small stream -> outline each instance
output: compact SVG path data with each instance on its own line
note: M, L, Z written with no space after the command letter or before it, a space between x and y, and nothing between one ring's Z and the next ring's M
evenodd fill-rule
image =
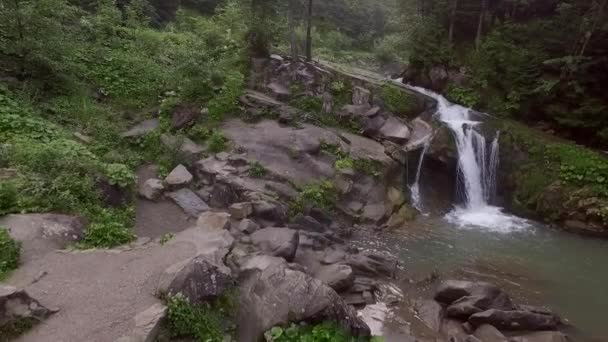
M608 341L608 329L605 311L608 306L608 273L605 268L608 263L608 241L584 237L552 229L531 221L527 229L501 233L496 231L469 226L464 227L450 223L444 217L422 216L416 221L399 230L369 233L361 232L357 239L361 247L397 257L402 264L404 275L413 282L401 281L407 298L432 295L424 285L416 286L434 272L445 280L451 278L489 281L502 287L519 303L548 306L570 322L579 331L574 334L578 340L593 341Z

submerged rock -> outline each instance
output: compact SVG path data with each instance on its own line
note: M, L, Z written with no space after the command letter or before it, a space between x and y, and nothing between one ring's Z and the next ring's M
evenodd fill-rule
M469 317L469 322L476 327L485 324L489 324L501 330L526 330L530 331L547 330L556 330L560 323L558 318L554 316L541 314L525 311L507 311L493 309L478 313L477 313Z

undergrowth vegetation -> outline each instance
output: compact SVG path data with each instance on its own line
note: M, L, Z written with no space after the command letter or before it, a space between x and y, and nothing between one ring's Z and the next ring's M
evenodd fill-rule
M141 1L135 1L131 6L120 7L110 0L101 0L95 7L80 8L77 3L62 0L14 1L0 8L0 61L3 65L0 89L0 169L12 170L10 176L0 178L0 213L56 212L83 216L91 223L79 247L112 247L133 241L135 169L147 161L158 164L162 176L185 159L178 146L163 144L162 134L194 137L196 142L205 143L211 152L224 151L228 146L228 140L214 128L218 122L238 111L238 98L242 94L247 67L244 40L248 27L242 19L244 7L236 1L227 1L210 16L204 16L186 8L179 8L169 21L160 26L153 22L154 8ZM201 109L202 116L196 125L177 130L171 126L172 109L182 102ZM152 117L160 112L160 128L146 136L127 139L121 138L121 133L135 123Z
M236 295L234 291L228 291L211 302L198 305L190 303L188 299L180 294L168 298L168 329L172 338L193 338L198 341L213 342L220 342L225 341L225 336L233 334L235 329L234 322L234 318L237 308Z
M359 337L355 337L337 325L330 322L324 322L316 325L298 324L292 324L287 327L274 327L265 333L264 336L267 342L369 342L380 342L384 339L377 337L367 338Z
M11 271L17 268L19 263L21 248L20 243L12 239L8 232L6 228L0 226L0 281L4 279L8 274Z
M309 184L301 188L297 197L290 204L288 212L290 217L294 217L298 214L305 212L305 210L310 208L329 209L333 209L336 200L337 200L333 184L329 181L326 180L316 183Z

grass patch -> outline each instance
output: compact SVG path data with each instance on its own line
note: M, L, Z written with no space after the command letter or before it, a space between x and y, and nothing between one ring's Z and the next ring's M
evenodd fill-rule
M171 337L176 338L193 338L199 341L212 342L223 342L226 334L233 334L235 327L233 322L237 307L236 295L235 291L228 291L210 303L205 303L201 305L193 305L185 297L180 294L168 298L168 326Z
M263 178L268 172L260 162L256 161L252 161L249 165L249 175L254 178Z
M379 162L367 159L358 159L354 158L349 154L342 150L338 145L330 144L326 142L321 142L321 149L336 156L338 158L334 166L338 169L352 169L357 172L374 177L378 177L381 173L381 165Z
M0 226L0 280L5 279L11 271L17 268L19 264L20 255L21 251L21 244L11 238L6 228Z
M405 92L399 88L395 86L389 84L385 84L381 87L380 96L384 102L387 109L391 112L397 115L408 117L414 109L416 101L415 97Z
M264 335L267 342L353 342L380 342L384 340L377 337L368 338L360 337L355 337L334 323L328 322L324 322L316 325L292 324L287 327L274 327L265 333Z
M209 138L208 143L208 150L213 153L218 153L224 151L228 148L228 144L229 140L220 132L218 131L214 131Z

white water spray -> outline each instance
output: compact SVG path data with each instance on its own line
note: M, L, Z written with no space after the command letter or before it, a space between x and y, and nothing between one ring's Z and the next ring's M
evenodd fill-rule
M420 87L410 87L411 89L435 99L438 103L437 114L440 120L445 123L452 132L455 140L458 153L458 173L463 187L462 191L464 206L458 206L446 216L448 220L463 227L481 227L493 230L507 232L528 227L527 220L504 214L501 208L490 206L489 204L496 194L497 171L499 162L499 136L498 132L490 145L490 154L487 150L487 142L484 136L475 129L483 122L472 120L471 115L471 109L452 103L440 95ZM418 184L419 175L417 173L415 186L417 198L413 203L420 202ZM414 200L414 190L411 196Z
M430 145L430 138L424 145L419 158L416 175L415 177L415 181L410 187L411 198L413 207L419 211L419 212L423 212L423 207L420 194L419 184L421 171L425 155Z

